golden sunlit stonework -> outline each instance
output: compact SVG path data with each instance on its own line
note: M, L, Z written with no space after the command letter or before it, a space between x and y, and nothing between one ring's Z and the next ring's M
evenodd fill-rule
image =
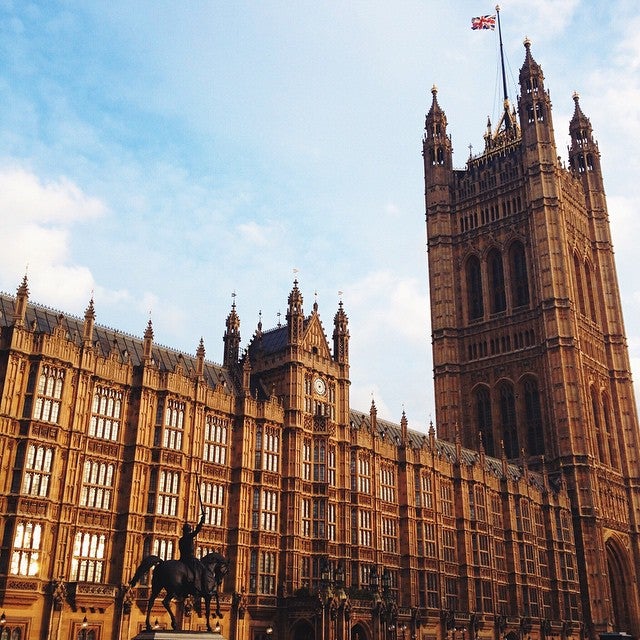
M203 509L206 521L197 539L197 556L216 550L231 561L221 597L220 633L233 640L529 640L576 640L614 629L639 634L638 605L638 428L597 147L576 96L569 169L562 165L556 153L548 94L527 42L517 115L507 106L499 127L487 129L485 151L454 171L446 119L434 92L423 141L438 431L410 428L404 414L398 425L378 418L374 402L366 413L349 407L349 324L341 301L335 313L329 342L316 303L306 315L297 281L290 290L285 323L264 332L260 322L245 350L240 350L240 321L234 303L225 323L222 365L207 361L202 340L192 356L156 344L151 321L141 339L98 325L93 300L81 319L30 303L26 277L14 296L0 295L0 421L2 530L0 639L106 640L131 638L143 629L149 577L133 588L128 584L143 556L177 557L182 524L197 522ZM177 612L184 630L206 628L193 599ZM158 601L150 617L158 628L167 628L169 617Z

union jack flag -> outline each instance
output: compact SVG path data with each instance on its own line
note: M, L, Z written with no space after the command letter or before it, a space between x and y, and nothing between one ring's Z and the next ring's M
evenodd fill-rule
M496 15L482 15L484 16L474 17L471 20L471 26L472 30L488 29L495 30L496 22Z

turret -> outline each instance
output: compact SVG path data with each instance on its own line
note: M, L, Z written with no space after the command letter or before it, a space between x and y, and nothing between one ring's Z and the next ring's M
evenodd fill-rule
M557 157L551 113L551 104L550 97L544 86L544 77L541 67L534 59L531 53L531 42L526 38L524 44L526 52L524 62L519 74L520 94L519 101L520 127L523 140L527 151L534 145L538 145L538 150L531 158L530 165L541 163L555 163Z
M401 443L405 446L408 442L408 422L405 411L403 408L401 419L400 421L401 433Z
M154 334L151 319L149 319L144 335L143 344L143 360L146 362L150 361L152 356L152 350Z
M348 317L344 311L342 301L340 301L338 309L334 317L333 346L333 358L336 362L348 364L349 360L349 340L350 336L348 328Z
M23 327L24 325L29 294L27 275L25 273L21 284L18 288L15 303L13 320L16 327Z
M85 309L83 328L83 343L88 346L92 345L93 339L93 335L96 315L95 314L93 298L91 298L88 306L86 310Z
M288 309L286 317L288 328L288 336L290 344L298 344L302 338L304 321L303 308L303 298L298 288L298 281L296 279L292 290L288 299Z
M569 164L572 172L582 178L585 188L603 191L603 185L598 144L594 139L590 119L584 115L580 106L578 93L573 93L573 99L575 104L574 113L570 122L569 129L571 144L569 148Z
M239 356L240 336L240 320L236 310L235 302L233 302L231 310L226 321L226 328L223 339L224 345L223 366L230 367L238 363Z
M200 378L204 375L204 363L206 351L205 350L203 338L201 337L196 353L196 376Z
M447 172L452 169L452 148L451 141L446 131L447 125L446 115L439 105L437 98L437 88L434 84L431 91L432 95L432 103L425 120L425 131L423 139L423 153L425 169L425 178L428 183L438 183L442 181L448 184Z

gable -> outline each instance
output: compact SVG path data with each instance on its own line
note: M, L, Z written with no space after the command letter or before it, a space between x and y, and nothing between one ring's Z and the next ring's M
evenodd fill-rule
M328 342L323 328L318 315L313 313L310 317L304 332L302 343L303 348L308 351L316 353L320 358L328 359L332 358Z

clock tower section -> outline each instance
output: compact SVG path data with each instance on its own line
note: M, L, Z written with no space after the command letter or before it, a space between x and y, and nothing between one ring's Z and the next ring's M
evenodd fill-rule
M315 301L310 315L304 315L303 298L296 279L288 298L286 324L264 332L260 324L248 347L247 356L251 364L253 390L259 395L276 397L283 407L284 415L281 437L281 518L287 522L286 535L280 542L280 561L278 569L278 584L289 593L320 578L323 557L327 555L346 559L346 549L339 548L335 536L340 500L336 473L345 454L344 443L349 442L349 339L348 318L340 301L333 320L332 346L330 346Z

